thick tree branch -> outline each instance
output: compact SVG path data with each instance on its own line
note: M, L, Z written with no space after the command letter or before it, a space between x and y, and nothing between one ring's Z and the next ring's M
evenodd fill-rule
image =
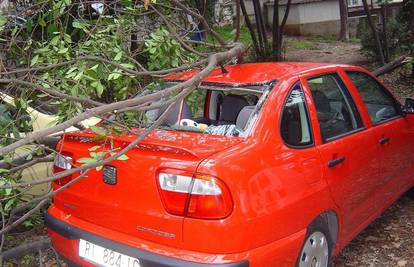
M46 237L39 240L33 242L27 243L25 243L19 246L13 248L2 253L1 256L2 260L5 261L13 259L20 258L27 254L36 252L40 249L44 249L49 247L51 242L50 243L50 238Z
M397 59L377 69L372 72L375 76L380 76L393 71L394 70L408 63L414 62L412 61L414 60L410 57L406 56L402 56Z
M0 149L0 155L8 153L19 147L33 142L40 138L63 130L83 120L95 115L113 111L122 107L123 108L151 102L172 94L176 92L180 92L179 96L184 93L188 93L196 87L201 81L205 77L218 65L230 59L241 55L245 50L243 44L238 44L229 51L217 53L210 56L209 63L205 68L188 80L159 92L140 97L105 105L88 110L74 118L53 127L29 134L24 138ZM74 169L61 172L49 178L49 181L53 181L72 173L87 169L93 168L108 163L124 154L132 147L137 144L134 141L120 152L115 155L110 157L102 162L85 165ZM22 184L4 187L10 187L22 186Z

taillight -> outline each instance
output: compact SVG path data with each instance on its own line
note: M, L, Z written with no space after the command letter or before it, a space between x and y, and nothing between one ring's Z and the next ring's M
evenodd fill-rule
M209 175L199 175L201 174L192 175L182 171L169 169L160 171L158 174L157 180L163 203L165 208L169 213L182 216L204 219L221 219L227 217L232 211L233 207L233 203L230 192L226 185L217 178Z
M73 160L72 154L68 152L64 152L56 154L54 161L54 165L53 172L56 173L71 169L72 168ZM67 183L71 180L72 176L73 175L69 175L61 178L54 182L58 185L63 185Z

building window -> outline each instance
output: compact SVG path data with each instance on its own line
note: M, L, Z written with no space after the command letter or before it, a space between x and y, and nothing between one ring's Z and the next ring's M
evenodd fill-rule
M348 0L348 6L351 7L359 6L360 5L359 0Z

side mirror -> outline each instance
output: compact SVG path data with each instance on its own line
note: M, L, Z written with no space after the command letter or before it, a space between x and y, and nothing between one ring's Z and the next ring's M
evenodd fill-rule
M402 109L405 114L414 114L414 99L410 98L406 98L405 103Z

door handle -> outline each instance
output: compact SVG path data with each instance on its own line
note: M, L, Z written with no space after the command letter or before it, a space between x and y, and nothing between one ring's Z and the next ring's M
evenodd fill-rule
M331 168L337 165L342 163L343 161L344 163L345 158L346 157L342 156L341 157L334 159L328 161L328 167Z
M384 137L379 140L379 144L383 145L389 142L390 142L391 139L388 137Z

